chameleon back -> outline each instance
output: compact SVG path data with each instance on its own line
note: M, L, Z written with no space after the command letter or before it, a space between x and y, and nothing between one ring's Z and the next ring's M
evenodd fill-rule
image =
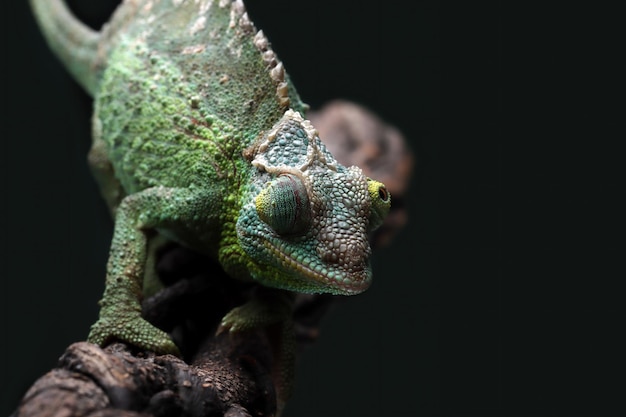
M241 2L209 1L180 2L160 1L125 2L116 13L109 26L106 63L95 95L95 118L101 126L99 136L104 142L116 175L128 194L156 185L171 186L207 186L207 182L219 187L235 187L246 180L240 177L248 171L241 153L278 121L290 106L301 112L306 108L297 95L264 35L253 27Z

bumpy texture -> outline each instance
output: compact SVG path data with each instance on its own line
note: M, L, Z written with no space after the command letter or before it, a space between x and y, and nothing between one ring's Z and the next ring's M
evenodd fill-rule
M75 20L58 0L30 0L36 16L49 43L74 76L94 98L93 145L89 161L116 220L99 320L92 329L88 339L100 345L118 339L161 353L178 351L168 335L141 318L140 303L150 236L153 231L217 259L230 276L276 289L310 293L356 294L365 290L371 282L369 233L381 224L390 207L390 197L383 184L365 177L359 168L341 166L322 144L314 127L300 115L306 110L264 34L253 27L241 1L181 0L126 0L101 32L93 32ZM226 315L220 330L234 331L281 321L289 328L289 309L281 306L262 306L258 299ZM289 305L289 296L276 296L277 303Z

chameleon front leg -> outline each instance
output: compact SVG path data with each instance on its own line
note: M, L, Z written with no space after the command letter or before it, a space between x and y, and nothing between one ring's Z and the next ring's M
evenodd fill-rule
M92 121L92 135L93 141L88 156L88 162L93 176L98 184L101 194L109 208L110 214L114 217L117 208L125 195L123 188L119 180L115 176L114 169L110 160L106 143L102 138L102 125L100 120L95 112ZM143 292L144 296L154 295L161 287L158 277L155 270L156 257L158 249L168 241L162 235L153 235L149 240L148 245L147 260L145 266L145 272L143 282Z
M293 317L293 306L295 295L291 292L268 288L259 288L249 301L229 311L222 319L216 334L227 332L233 334L253 330L264 329L274 341L274 350L273 355L275 361L272 367L273 378L276 384L278 413L275 415L280 416L287 400L290 396L293 387L296 355L296 347Z
M154 187L125 197L116 210L115 225L108 263L105 290L100 303L101 308L99 319L92 327L87 341L102 345L114 340L121 340L141 348L163 354L167 353L180 354L178 349L167 333L157 328L141 317L141 305L143 281L147 253L148 233L151 229L174 227L187 219L193 218L202 204L202 199L191 190Z

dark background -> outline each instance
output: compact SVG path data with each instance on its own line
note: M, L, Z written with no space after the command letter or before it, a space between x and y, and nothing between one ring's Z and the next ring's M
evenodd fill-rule
M392 245L375 253L375 282L370 291L341 303L323 322L321 340L300 359L296 391L285 416L562 416L624 416L624 279L626 275L624 151L624 14L609 2L469 2L297 1L248 1L251 18L268 36L305 100L315 108L336 96L362 103L402 130L418 160L409 198L410 223ZM50 369L68 344L84 339L97 314L112 224L87 169L90 102L49 53L24 2L2 2L2 193L0 414L8 415L34 380ZM84 20L96 26L106 18L116 1L69 2Z

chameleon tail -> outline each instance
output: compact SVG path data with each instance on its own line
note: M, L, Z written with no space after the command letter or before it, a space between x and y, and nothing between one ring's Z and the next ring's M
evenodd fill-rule
M98 74L97 68L98 52L98 44L102 35L85 25L72 15L62 0L30 0L31 8L43 34L50 47L76 80L92 97L96 89Z

